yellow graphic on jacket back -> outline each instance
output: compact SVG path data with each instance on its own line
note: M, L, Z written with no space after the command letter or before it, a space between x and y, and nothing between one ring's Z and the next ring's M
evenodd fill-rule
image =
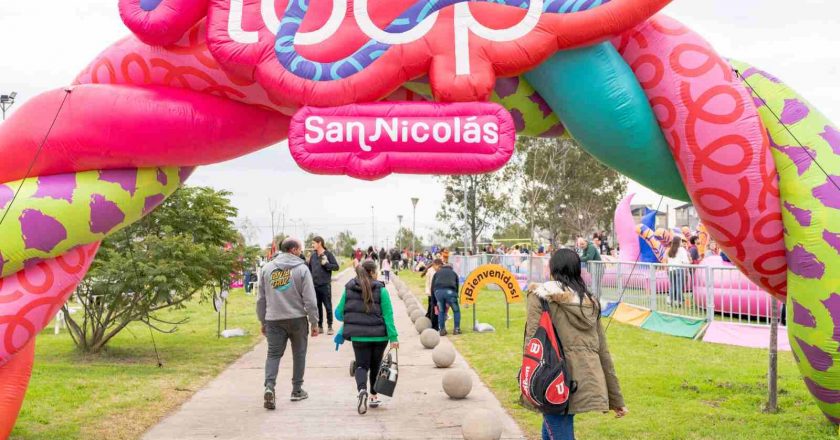
M271 272L270 281L271 279L271 285L274 290L278 292L283 292L288 289L292 285L291 276L291 269L276 269Z

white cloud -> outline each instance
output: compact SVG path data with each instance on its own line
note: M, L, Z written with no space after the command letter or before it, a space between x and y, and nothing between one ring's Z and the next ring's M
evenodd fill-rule
M232 191L241 215L259 226L269 226L269 198L287 207L287 232L294 232L289 219L303 219L310 231L330 236L344 229L351 229L365 244L372 239L370 205L375 207L375 225L377 241L384 245L384 236L393 237L397 227L397 214L405 215L403 225L411 224L411 196L420 196L417 214L417 230L427 236L436 226L434 215L444 196L433 178L428 176L393 176L374 182L365 182L343 177L310 175L298 169L285 146L281 144L229 162L200 168L190 182L204 184ZM837 31L840 3L828 0L710 0L702 1L676 0L665 11L703 34L723 55L748 61L779 76L800 92L832 119L840 122L840 87L836 79L840 62L840 35ZM6 1L0 1L0 92L19 91L19 104L40 92L69 83L84 66L105 47L128 33L119 18L116 0L32 1ZM630 188L639 193L636 200L655 204L659 197L636 184ZM270 228L262 227L260 241L268 241ZM304 233L302 223L297 233Z

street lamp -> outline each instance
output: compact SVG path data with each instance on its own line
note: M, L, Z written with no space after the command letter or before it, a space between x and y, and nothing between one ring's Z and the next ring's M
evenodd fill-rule
M397 237L398 239L398 247L401 251L402 250L401 241L401 234L403 215L399 215L397 216L399 224L399 225Z
M373 204L371 207L372 218L371 216L372 226L372 246L376 247L375 223L375 210Z
M411 243L412 247L412 258L415 259L416 257L416 207L420 199L414 196L411 200L413 207L413 218L412 235L412 239Z
M2 117L4 121L5 119L6 111L14 105L16 96L17 96L17 92L12 92L8 95L0 95L0 109L2 109Z

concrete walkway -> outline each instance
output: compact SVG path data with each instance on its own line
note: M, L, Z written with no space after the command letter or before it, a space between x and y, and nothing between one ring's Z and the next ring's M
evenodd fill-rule
M424 349L395 287L389 285L401 347L399 351L400 375L395 396L378 409L370 409L364 417L357 414L355 384L349 373L349 365L354 357L348 342L336 353L332 336L322 335L314 339L310 338L304 387L311 397L303 402L290 402L287 397L291 391L291 347L282 359L277 389L277 410L269 411L262 408L263 372L267 346L264 341L238 360L177 410L147 432L143 438L148 440L261 439L461 439L461 422L470 411L479 408L494 412L503 423L503 439L525 438L520 429L498 401L458 353L453 368L467 369L472 377L473 385L470 395L464 400L450 400L442 390L441 381L446 369L435 368L431 358L431 350ZM344 271L333 283L333 305L337 304L346 282L351 277L352 271ZM451 344L447 338L442 338L441 344Z

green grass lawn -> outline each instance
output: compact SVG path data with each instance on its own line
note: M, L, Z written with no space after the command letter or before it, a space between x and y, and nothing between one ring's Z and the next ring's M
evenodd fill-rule
M66 331L55 337L51 325L37 338L34 371L21 413L11 439L136 439L149 427L183 402L232 362L255 345L260 331L254 310L254 296L245 296L243 289L234 289L229 300L227 320L228 328L243 327L249 334L245 337L221 339L216 337L217 317L211 303L190 303L186 309L165 311L159 315L162 319L175 320L190 318L175 334L155 333L154 337L164 367L158 368L148 328L144 324L134 323L112 340L106 352L98 356L87 356L78 352Z
M610 415L586 414L576 417L577 439L750 439L767 438L790 439L836 439L837 429L823 418L803 383L790 353L782 352L779 357L779 414L763 414L762 409L766 399L767 350L732 347L695 341L664 335L613 322L606 333L630 415L619 420ZM531 438L539 438L541 416L519 407L516 377L521 359L521 347L525 317L524 302L511 305L511 328L505 327L505 303L500 291L484 290L478 298L477 313L479 321L493 324L497 333L481 334L468 331L472 326L472 310L462 308L464 334L453 339L456 346ZM417 275L402 271L401 277L419 297L424 280Z

